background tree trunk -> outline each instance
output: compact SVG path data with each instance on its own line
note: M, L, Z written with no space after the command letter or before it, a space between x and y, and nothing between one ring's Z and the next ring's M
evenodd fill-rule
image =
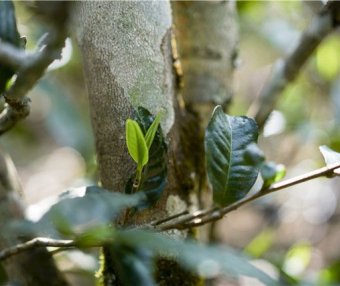
M201 193L201 207L208 207L212 204L209 193L203 191L206 187L205 178L204 145L204 132L213 110L216 105L222 105L226 111L232 96L232 75L235 65L237 51L236 47L238 40L238 31L236 23L235 1L173 1L172 5L174 20L177 56L178 60L176 64L177 70L181 76L180 93L183 99L187 116L188 130L192 135L183 140L189 148L186 152L191 160L188 167L195 176L194 185L197 193ZM194 148L195 154L190 156Z

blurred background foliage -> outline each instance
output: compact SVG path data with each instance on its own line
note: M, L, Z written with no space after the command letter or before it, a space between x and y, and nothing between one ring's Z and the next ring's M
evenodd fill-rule
M339 204L340 178L330 179L318 179L268 196L229 215L218 223L214 236L216 240L242 250L275 276L280 276L287 285L340 285L340 249L340 208ZM52 64L51 70L29 94L32 101L32 114L1 138L1 147L12 156L21 177L25 200L28 206L28 215L33 218L56 196L66 189L72 187L95 184L98 178L85 84L82 76L81 57L74 40L70 39L64 50L62 62ZM325 165L317 146L326 145L340 152L340 32L331 35L322 43L295 82L286 88L260 139L260 144L268 159L286 165L288 178ZM301 33L311 20L319 2L287 1L238 1L237 5L239 14L240 38L238 66L235 76L235 93L230 113L236 115L245 114L267 80L274 62L288 53L296 44ZM93 283L91 276L99 265L93 254L88 255L78 251L70 251L56 255L63 260L62 268L70 273L83 273L84 285ZM24 3L16 2L16 7L20 33L27 36L27 49L32 49L45 30Z

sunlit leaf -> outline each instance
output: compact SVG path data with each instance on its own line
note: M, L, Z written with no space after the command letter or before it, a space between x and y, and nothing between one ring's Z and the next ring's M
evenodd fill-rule
M139 190L145 193L147 197L147 201L145 202L144 207L154 203L158 200L160 196L163 191L166 184L167 168L167 148L162 132L160 125L159 125L154 136L149 152L149 159L146 165L143 170L141 181L139 188ZM142 107L139 107L136 112L135 117L136 121L140 124L143 133L145 133L149 130L151 125L156 121L154 117L149 111ZM126 192L131 193L134 174L130 179L126 187Z
M202 276L211 278L220 275L226 275L230 277L237 277L241 275L255 277L266 285L278 285L275 281L267 275L248 262L246 257L226 247L210 246L201 245L194 242L175 239L169 237L161 234L139 230L132 230L128 231L122 231L118 233L116 239L121 242L132 247L142 247L151 251L155 255L161 255L172 258L185 268Z
M75 237L75 241L79 247L95 246L96 244L97 246L108 243L112 243L114 240L115 233L115 229L109 225L99 225L101 226L96 226L92 228L88 229L84 232L80 234Z
M316 58L317 70L325 79L330 80L334 79L337 75L340 69L340 55L339 57L340 41L334 37L330 37L327 41L323 42L317 49Z
M305 243L300 243L302 244L297 244L295 245L287 252L283 267L283 270L294 277L294 276L298 276L301 275L308 265L311 259L312 249L310 245Z
M262 165L260 169L261 175L264 181L264 187L267 187L276 182L280 181L286 174L286 169L284 165L280 164L276 164L273 162L267 162L263 164Z
M258 258L265 254L270 248L272 245L274 241L274 233L272 229L265 229L265 230L261 232L247 245L245 249L245 253L253 257Z
M131 119L127 119L126 124L126 142L128 150L130 155L137 164L138 165L138 169L141 171L142 168L148 161L149 154L144 135L139 125L136 121Z
M256 142L258 134L258 129L255 121L249 118L242 116L237 117L226 115L223 111L221 106L217 106L214 111L213 115L206 130L205 137L205 147L206 165L209 181L213 188L214 202L223 205L232 203L244 197L249 191L255 182L258 174L258 168L248 163L245 158L245 154L249 145Z
M340 271L339 273L340 265L340 260L336 261L329 266L324 269L321 270L319 274L319 277L317 285L332 286L336 285L340 285Z
M322 154L324 159L327 166L330 166L334 164L340 163L340 153L337 152L324 145L320 146L319 145L319 149ZM335 172L333 173L340 174L340 168L333 171Z

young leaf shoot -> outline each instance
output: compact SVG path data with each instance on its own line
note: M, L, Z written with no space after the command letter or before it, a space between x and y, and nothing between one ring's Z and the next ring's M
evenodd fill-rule
M149 154L144 135L139 125L136 121L131 119L127 119L126 124L126 141L128 150L130 155L137 164L137 168L136 179L137 183L139 183L141 177L141 173L143 168L147 163L149 158Z
M156 133L160 123L161 117L161 113L159 112L156 117L147 131L145 135L145 139L148 150L150 150L150 148L154 139Z

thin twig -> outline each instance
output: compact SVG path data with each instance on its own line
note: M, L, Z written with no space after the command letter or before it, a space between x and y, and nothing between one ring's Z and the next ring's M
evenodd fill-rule
M203 211L199 211L187 216L185 211L164 220L160 220L151 224L159 231L164 231L172 229L185 229L200 226L204 224L216 221L224 216L228 213L239 208L239 207L266 195L289 187L295 185L323 176L331 176L335 175L334 170L340 168L340 163L338 163L328 167L324 167L302 175L276 183L269 187L260 191L252 196L245 198L226 207L220 209L216 208ZM59 247L62 249L76 248L82 246L74 240L61 240L39 237L38 237L31 240L8 248L0 251L0 261L10 258L10 257L38 247ZM105 244L103 242L98 242L91 245L87 245L82 247L99 247ZM170 220L175 220L174 222Z
M230 212L235 210L244 205L259 198L274 192L311 180L315 178L326 176L333 176L336 169L340 168L340 163L338 163L333 165L326 167L321 168L299 176L276 183L267 188L261 190L253 195L240 200L226 207L218 209L218 208L200 211L187 216L182 216L178 219L173 221L169 221L166 223L154 224L159 226L155 228L160 231L164 231L172 229L185 229L200 226L220 219Z
M77 246L77 244L72 240L61 240L46 238L40 237L38 237L28 241L5 249L1 251L0 252L0 261L3 260L7 259L12 256L16 255L22 252L38 247L53 247L72 248Z
M184 215L190 214L188 210L184 210L186 211L183 211L179 213L172 215L160 220L156 220L150 223L150 225L155 226L160 225L158 224L162 224L168 221L175 219Z
M254 117L261 130L270 114L274 109L279 96L288 84L294 81L305 63L310 57L322 41L330 32L334 30L333 19L333 14L337 8L336 4L331 3L331 4L325 6L323 10L314 18L302 35L296 48L284 59L278 60L273 69L271 78L269 80L262 90L261 94L251 107L247 114L251 117ZM332 3L337 1L328 1Z

